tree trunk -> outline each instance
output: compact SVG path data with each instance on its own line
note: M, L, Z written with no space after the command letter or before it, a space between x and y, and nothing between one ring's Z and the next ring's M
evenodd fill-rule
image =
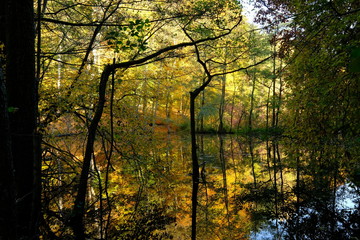
M253 126L253 121L252 121L254 105L254 97L255 89L256 77L255 73L253 73L252 80L252 88L251 93L250 106L249 115L248 124L249 130L252 130ZM249 73L248 74L249 79L251 79L251 77Z
M236 93L236 86L234 81L234 88L233 92L231 105L230 116L230 128L229 132L231 133L233 132L233 128L234 114L235 103Z
M227 227L230 227L230 220L229 201L229 192L227 186L227 175L226 170L227 170L226 166L225 149L223 135L218 135L219 137L219 158L221 166L222 173L223 189L224 199L225 209L226 213Z
M254 185L254 189L257 190L257 181L255 169L255 164L254 147L254 140L251 136L249 140L249 150L251 158L251 166L253 178Z
M273 65L273 69L272 90L272 126L273 128L276 127L276 104L277 100L276 95L276 59L275 55L276 51L276 45L274 42L274 50Z
M276 126L280 125L279 124L279 115L281 106L282 98L282 94L283 82L281 74L279 77L279 88L278 101L276 109ZM280 59L280 65L279 67L281 72L282 70L282 59Z
M278 203L279 205L278 197L278 195L277 170L278 172L277 167L276 148L276 144L273 140L272 144L273 160L273 177L274 183L273 187L274 191L274 197L275 215L276 234L277 237L278 235L278 222L279 212L279 208Z
M193 186L192 191L192 224L191 239L194 240L196 239L196 227L197 205L197 197L199 185L199 165L197 155L196 137L195 120L195 100L198 94L194 93L195 92L190 92L190 115L191 135L191 139L192 161L192 166L193 170L192 177Z
M6 37L5 45L6 53L6 83L8 102L8 107L12 110L9 114L11 141L11 149L15 174L16 198L16 231L19 239L36 239L38 223L40 215L40 192L41 188L40 179L41 162L40 157L40 138L37 132L37 92L38 82L35 78L34 23L34 16L33 1L26 0L24 1L7 1L5 13L6 31L5 29Z
M4 49L0 47L0 239L9 240L16 239L16 230L14 226L16 225L15 218L15 186L13 163L11 148L11 140L10 129L9 114L7 100L7 93L5 85L5 73L3 67L5 59L2 58L5 54ZM5 25L6 8L5 2L1 2L0 9L0 46L6 41L5 36L6 36Z
M270 112L269 114L270 102L271 88L271 84L269 88L268 86L268 91L266 105L266 129L268 132L269 128L269 118Z
M195 102L196 98L200 93L204 91L204 90L212 80L212 76L209 74L207 79L201 86L190 93L190 119L191 139L192 161L192 168L193 166L192 180L193 184L192 195L192 240L196 240L196 226L197 204L197 197L199 185L199 176L200 178L199 170L199 166L197 154L196 133L195 107Z
M16 239L15 222L15 198L14 173L12 156L11 147L10 126L8 112L7 97L5 85L5 78L1 67L2 63L0 58L0 239L9 240Z
M93 154L94 144L98 125L102 116L105 104L105 100L106 86L110 75L114 70L110 69L110 65L107 65L102 73L99 85L99 92L98 101L94 115L93 119L91 121L88 131L85 153L81 172L79 181L77 194L72 212L72 217L70 221L70 224L74 232L75 238L78 240L85 240L85 228L84 221L86 197L88 181L88 176L90 171L90 167Z
M225 133L226 131L224 127L224 121L225 103L226 85L226 75L225 73L222 77L221 82L221 97L219 109L219 122L218 133ZM224 74L226 71L226 64L225 62L224 69Z
M204 132L204 115L202 114L200 114L200 125L199 132L202 132L200 133ZM203 108L205 104L205 91L202 91L201 98L201 108ZM204 82L206 80L203 80L203 84Z

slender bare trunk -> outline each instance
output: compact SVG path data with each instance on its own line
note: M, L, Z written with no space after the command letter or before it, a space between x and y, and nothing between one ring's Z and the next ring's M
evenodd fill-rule
M192 184L193 182L192 191L192 224L191 239L194 240L196 239L196 231L197 223L196 219L197 215L197 199L199 184L199 166L197 154L196 134L195 123L195 101L197 94L196 95L192 92L190 92L190 114L191 136L191 140L192 162Z
M226 76L225 73L222 77L221 84L221 96L219 110L219 123L218 132L221 133L225 133L224 122L225 103L226 85ZM224 69L224 74L226 71L226 64L225 62Z
M220 143L219 150L219 157L221 165L223 185L224 193L224 200L226 215L228 226L230 226L230 220L229 205L229 201L227 183L226 164L225 154L224 149L224 140L222 135L218 135L219 137L219 145Z
M251 131L253 127L253 118L254 102L254 96L255 90L256 76L254 72L252 78L249 73L248 75L249 79L253 80L252 81L252 88L251 92L250 107L249 113L248 126Z

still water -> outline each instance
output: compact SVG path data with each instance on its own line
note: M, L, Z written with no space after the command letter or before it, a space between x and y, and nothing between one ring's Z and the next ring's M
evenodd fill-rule
M320 149L315 148L301 149L285 140L262 141L257 139L240 138L235 136L209 135L199 135L197 139L201 178L198 197L197 234L198 239L330 239L350 239L359 234L359 188L357 184L359 172L353 171L359 164L354 158L340 146L330 145ZM136 187L131 187L136 198L135 203L141 206L143 219L139 217L138 221L157 225L158 229L153 231L164 239L189 239L191 223L191 163L190 140L187 136L168 135L156 140L156 146L134 166L121 174L131 174L138 173ZM150 214L157 211L160 220ZM146 226L150 229L157 226Z
M358 145L353 143L334 143L306 146L287 139L272 139L267 141L254 138L245 138L232 135L198 135L197 140L198 154L200 166L200 182L198 196L197 229L197 240L251 239L255 240L270 239L356 239L360 234L360 210L359 206L360 166ZM89 209L86 218L89 235L105 236L109 239L167 239L188 240L191 235L191 197L192 187L191 148L190 137L173 134L165 134L154 137L139 135L138 139L122 137L113 155L111 167L106 171L106 157L98 149L91 179L89 195ZM53 211L64 212L66 208L71 208L71 195L63 195L51 201ZM69 169L68 163L56 161L58 165L54 165L53 171ZM107 191L104 190L104 180L108 178ZM66 177L61 174L63 183ZM49 186L57 185L53 181ZM56 223L57 229L62 224ZM77 151L71 150L75 156Z

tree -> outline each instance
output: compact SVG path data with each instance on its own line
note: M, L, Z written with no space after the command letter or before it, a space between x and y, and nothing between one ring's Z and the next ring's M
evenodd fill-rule
M1 193L0 204L1 208L0 213L0 237L3 239L16 239L16 234L14 226L16 225L15 218L15 188L14 183L15 183L13 171L14 171L12 156L11 145L8 110L7 99L7 94L5 84L5 76L3 72L2 65L2 58L0 61L0 97L1 95L0 104L0 108L1 110L0 117L0 167L1 171L0 176L0 185Z
M147 136L150 140L157 123L162 121L160 111L165 107L170 117L171 95L176 93L170 87L173 81L171 74L178 73L181 89L175 91L184 94L199 80L198 76L202 69L196 68L193 52L188 51L190 46L198 45L202 57L204 52L210 57L205 60L214 78L220 79L228 73L235 73L243 64L239 65L236 51L222 51L221 57L210 49L231 48L230 44L223 44L221 39L235 32L232 28L237 24L240 14L238 1L143 1L87 0L82 2L64 1L45 1L41 13L37 20L41 22L41 67L41 88L40 109L41 129L45 134L44 165L44 224L46 233L51 237L67 238L74 234L78 240L88 237L105 238L116 232L113 222L118 222L118 215L113 213L113 204L119 206L113 199L118 200L122 196L112 196L109 190L114 183L111 174L115 171L112 167L115 158L118 162L129 161L136 166L136 171L141 175L142 168L136 140ZM140 189L137 197L135 208L142 202ZM184 27L192 37L190 41L182 31ZM226 62L226 71L218 71ZM58 232L52 232L53 225L59 228ZM181 98L175 98L180 104L185 105ZM222 104L222 117L226 109ZM187 117L182 111L183 119Z
M191 35L190 35L185 28L184 31L188 37L194 44L196 57L198 62L201 66L205 74L205 78L202 84L194 90L190 92L190 132L191 136L192 168L192 179L193 183L192 194L192 239L196 239L196 230L197 202L197 197L199 185L200 178L198 157L197 156L196 132L195 109L195 101L199 94L210 84L214 77L221 76L232 73L248 69L255 66L267 61L270 57L265 58L251 65L244 67L239 67L234 69L230 69L216 73L212 73L208 64L209 61L203 60L200 54L200 49L198 45ZM226 35L230 34L235 28L242 20L242 17L239 22L229 30L229 31Z
M1 149L1 158L4 174L1 185L5 187L5 193L4 198L8 198L9 203L8 208L14 207L15 211L9 210L9 222L7 223L2 220L3 226L7 228L5 232L4 239L15 239L14 231L16 234L16 239L34 239L38 238L38 228L40 220L40 168L41 164L40 159L40 137L37 131L37 87L38 83L35 77L34 26L34 20L33 1L18 2L16 1L4 1L1 12L1 19L5 24L1 26L1 41L4 45L5 51L5 65L0 66L5 68L5 78L2 73L1 80L1 129L3 145ZM8 216L1 216L3 220Z
M273 20L277 21L273 27L279 22L286 22L285 27L280 28L276 37L281 47L278 52L279 57L285 57L286 73L284 80L289 90L287 107L289 111L287 116L291 119L289 127L291 133L302 139L310 140L316 143L322 143L331 139L353 137L357 135L359 122L357 117L358 113L358 100L355 96L359 94L358 73L355 67L357 47L359 43L359 15L360 7L358 1L346 0L337 1L315 1L311 3L296 1L264 1L267 10L262 9L260 13L268 13L274 15Z
M85 152L82 165L81 172L77 187L77 194L75 198L74 206L71 214L70 225L74 232L76 239L84 239L86 235L84 220L85 212L86 198L90 168L94 150L94 145L96 134L98 130L99 123L102 117L105 105L107 84L110 75L118 69L126 70L127 68L139 66L145 64L150 61L155 61L164 54L174 50L201 43L218 39L230 33L231 29L220 29L218 34L217 34L197 40L189 42L184 42L160 48L153 52L141 52L145 50L144 43L139 44L132 43L129 39L125 44L117 37L121 37L121 34L113 33L112 32L110 40L116 40L115 50L119 46L121 50L125 51L126 50L135 51L130 56L128 61L106 65L101 75L98 91L99 92L98 99L94 105L95 110L93 115L89 120L89 125L87 131L87 136ZM126 28L120 28L120 31L126 31L131 28L129 35L141 41L140 34L139 32L144 24L151 22L149 21L138 20L134 22L132 20ZM204 12L199 12L200 8L195 8L195 13L192 13L195 17L185 21L189 24L201 16L205 15L210 10L206 7Z

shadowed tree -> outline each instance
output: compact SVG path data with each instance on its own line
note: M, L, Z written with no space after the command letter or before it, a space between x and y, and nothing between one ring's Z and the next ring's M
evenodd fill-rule
M2 199L7 198L8 204L6 212L1 210L1 223L2 227L8 226L1 239L36 239L40 214L40 156L39 137L37 133L37 82L35 78L34 19L33 1L3 1L1 8L1 44L4 44L4 56L5 60L4 71L1 75L1 142L1 162L2 180L1 184L8 190ZM15 206L14 213L11 206ZM7 212L8 216L3 216Z

